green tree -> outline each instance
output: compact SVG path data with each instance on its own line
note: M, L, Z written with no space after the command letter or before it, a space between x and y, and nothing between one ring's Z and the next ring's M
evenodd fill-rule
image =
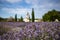
M58 19L60 22L60 11L58 11Z
M23 22L23 18L22 15L20 21Z
M15 14L15 22L17 22L17 14Z
M32 8L32 21L33 23L35 19L34 12L34 8Z
M51 10L53 11L49 11L43 15L43 21L55 21L55 19L56 19L60 20L60 12L55 10Z
M0 16L0 21L3 21L5 19L1 17Z

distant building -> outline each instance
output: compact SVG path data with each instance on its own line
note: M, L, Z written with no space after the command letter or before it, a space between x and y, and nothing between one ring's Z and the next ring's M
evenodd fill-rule
M29 21L30 16L28 12L26 15L26 18L23 19L24 22L29 22L30 20Z
M43 20L41 19L35 19L35 22L43 22Z
M33 22L30 20L30 16L28 12L26 15L26 18L23 19L24 22ZM36 19L33 21L38 22L43 22L43 20L41 19Z
M15 21L14 20L12 16L11 16L6 20L9 22Z
M55 22L59 22L59 20L57 19L55 19Z

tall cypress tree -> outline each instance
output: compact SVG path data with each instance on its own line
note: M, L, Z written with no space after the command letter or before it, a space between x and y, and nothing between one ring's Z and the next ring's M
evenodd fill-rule
M15 22L17 22L17 14L15 14Z
M32 8L32 21L33 23L35 19L34 12L34 8Z
M22 15L20 21L23 22L23 18Z

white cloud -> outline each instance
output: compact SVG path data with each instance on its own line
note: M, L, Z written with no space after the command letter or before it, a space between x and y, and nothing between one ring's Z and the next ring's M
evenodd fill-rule
M26 3L30 4L32 1L33 0L25 0Z
M7 13L11 13L18 14L26 14L27 12L31 13L31 9L23 8L14 8L16 9L12 8L3 8L1 9Z
M35 5L38 4L39 0L25 0L26 3L29 4Z
M1 10L6 13L11 14L17 14L19 19L21 15L22 16L24 17L22 18L25 18L27 13L27 11L30 15L31 17L31 9L23 8L14 8L16 9L12 8L2 8Z
M7 2L14 3L21 2L23 0L6 0Z
M36 18L37 17L38 19L38 17L42 17L42 15L43 15L48 11L53 9L54 5L54 4L47 1L37 0L26 0L24 1L28 4L31 4L32 5L31 8L34 8ZM42 2L43 2L43 3L42 4Z

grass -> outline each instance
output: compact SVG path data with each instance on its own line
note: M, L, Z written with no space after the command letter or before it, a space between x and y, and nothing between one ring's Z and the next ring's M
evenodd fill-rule
M8 31L11 30L10 28L6 27L1 27L0 25L0 35L2 35Z

